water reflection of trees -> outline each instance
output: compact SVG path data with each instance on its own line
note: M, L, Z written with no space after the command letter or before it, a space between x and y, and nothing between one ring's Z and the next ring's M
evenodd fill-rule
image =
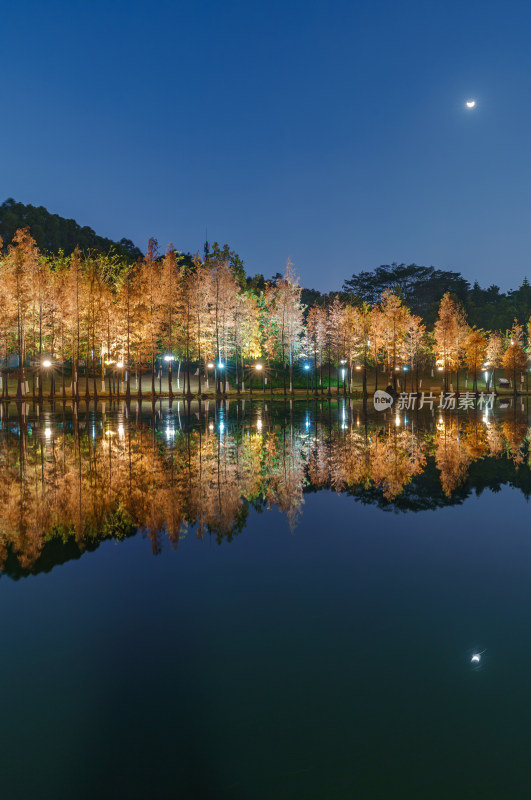
M42 568L48 553L64 551L77 556L106 538L122 538L138 530L150 539L153 553L159 552L164 540L175 548L190 529L201 538L206 532L227 540L244 528L250 507L281 510L293 530L302 511L305 492L327 487L388 509L434 508L452 502L461 502L473 486L499 485L501 473L528 494L529 474L527 467L529 431L527 420L511 414L501 421L490 417L449 415L439 418L417 416L412 422L386 415L369 421L354 410L295 413L291 410L276 414L261 408L247 416L238 411L180 415L164 412L130 418L122 407L107 415L99 413L48 415L32 419L4 417L0 434L0 566L10 573ZM483 478L471 468L481 463ZM497 466L487 480L489 469L495 458Z

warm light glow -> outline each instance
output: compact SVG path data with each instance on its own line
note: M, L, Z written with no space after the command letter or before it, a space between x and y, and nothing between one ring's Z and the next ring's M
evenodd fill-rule
M52 432L50 428L48 427L46 428L45 428L44 432L46 439L47 439L51 438Z
M124 428L123 424L119 424L118 427L118 434L120 438L123 438L124 436Z
M342 364L346 364L348 362L344 359L341 359L340 363Z
M399 426L400 424L400 417L398 413L395 418L395 422L396 426Z
M355 369L359 371L360 370L363 368L359 365L356 365Z
M116 363L116 367L119 368L123 368L124 365L122 361L119 361Z
M210 362L207 363L207 368L209 369L213 369L214 367L214 363Z
M175 356L171 354L168 354L164 356L164 360L168 362L171 361L175 360Z
M51 367L51 361L49 360L44 360L43 362L42 360L42 365L44 368L48 368Z
M111 359L107 360L106 359L104 363L107 365L110 365L115 363L115 361Z
M257 428L260 432L262 429L262 421L261 419L257 419Z
M263 365L260 363L258 363L254 365L256 370L259 371L261 371L263 369Z
M214 429L214 425L215 424L211 423L209 425L209 430L213 431Z
M438 366L440 367L437 367L438 371L443 371L444 368L442 366Z

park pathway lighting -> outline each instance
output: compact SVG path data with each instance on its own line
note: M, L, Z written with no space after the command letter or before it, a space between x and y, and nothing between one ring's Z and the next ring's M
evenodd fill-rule
M265 374L263 366L263 364L259 362L257 362L254 366L254 368L257 372L262 374L263 381L263 385L262 389L265 394ZM251 378L251 385L252 383L252 376Z
M306 363L305 365L304 363L304 370L306 374L306 381L307 395L309 395L309 375L311 367L310 364Z
M225 365L220 359L215 366L215 388L217 393L221 392L220 391L220 384L224 380L222 376L218 384L218 371L223 372Z
M175 359L174 355L170 353L164 355L164 360L167 364L168 368L168 376L169 376L172 371L172 363ZM160 371L159 386L159 394L161 394L162 370ZM170 381L168 377L168 388L169 390Z
M46 358L41 361L41 366L45 371L52 370L53 364L51 359ZM53 371L51 371L50 376L50 400L52 400L54 395L54 380ZM42 393L41 396L42 399Z

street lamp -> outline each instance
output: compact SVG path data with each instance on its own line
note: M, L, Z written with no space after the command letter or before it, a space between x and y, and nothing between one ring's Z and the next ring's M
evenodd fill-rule
M263 391L265 394L265 374L263 370L263 364L261 363L256 363L254 366L255 370L259 373L261 372L262 373L263 381ZM252 384L252 380L251 378L251 382Z
M123 374L121 374L121 370L122 370L124 366L124 362L120 360L116 362L116 367L119 372L118 375L118 389L117 394L119 398L120 396L121 383L123 382Z
M52 361L49 359L43 359L41 362L41 367L45 370L51 369L52 365ZM50 399L53 399L53 389L54 391L53 382L53 374L52 376L50 387ZM41 389L39 389L40 398L42 399Z
M306 364L308 363L304 364L304 369L306 373L307 393L308 396L309 394L309 380L310 364Z
M225 364L220 360L217 364L215 370L215 376L216 392L219 392L219 388L217 375L217 371L223 372L224 368L225 368Z

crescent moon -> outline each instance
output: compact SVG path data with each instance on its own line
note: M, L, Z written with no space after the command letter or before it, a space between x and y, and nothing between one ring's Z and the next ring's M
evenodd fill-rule
M466 101L466 104L467 108L474 108L476 104L476 101L474 100L468 100L470 101Z

